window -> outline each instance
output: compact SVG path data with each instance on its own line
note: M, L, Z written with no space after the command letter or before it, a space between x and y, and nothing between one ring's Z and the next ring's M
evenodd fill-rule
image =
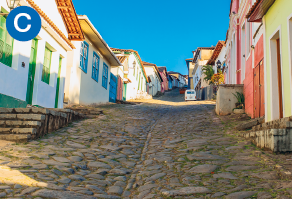
M92 72L92 78L98 82L99 70L99 61L100 59L98 55L96 55L98 54L94 52L93 57Z
M52 55L52 51L50 50L46 47L45 49L45 53L43 66L42 75L42 81L48 84L49 84L50 76L51 59Z
M10 67L12 66L12 56L13 44L14 40L9 34L7 31L6 26L6 18L2 16L1 18L0 16L0 62Z
M104 62L103 66L103 70L102 81L102 86L106 89L107 89L108 77L108 67Z
M88 56L89 46L89 45L85 42L86 41L82 42L81 46L80 59L80 67L86 74L87 72Z
M251 47L251 35L250 24L248 21L246 24L246 42L247 52L246 57L248 57L250 53Z

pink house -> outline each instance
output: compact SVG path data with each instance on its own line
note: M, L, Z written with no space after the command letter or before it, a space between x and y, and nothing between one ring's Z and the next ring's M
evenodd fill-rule
M226 84L244 84L245 106L245 111L250 117L255 118L265 115L264 103L264 68L263 57L264 59L263 34L264 31L260 21L251 23L247 18L254 8L253 5L256 0L232 0L230 8L230 20L229 29L227 35L227 57L226 62L228 70L226 77Z
M163 82L161 84L161 92L164 93L166 91L168 91L168 80L167 76L168 76L166 67L158 67L159 71L160 74L163 80Z

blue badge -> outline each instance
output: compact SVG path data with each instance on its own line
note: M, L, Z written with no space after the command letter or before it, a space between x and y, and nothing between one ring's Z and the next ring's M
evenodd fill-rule
M12 10L7 17L6 24L7 30L10 35L10 36L19 41L29 41L35 38L39 33L41 29L42 22L40 16L37 11L30 7L25 6L21 6Z

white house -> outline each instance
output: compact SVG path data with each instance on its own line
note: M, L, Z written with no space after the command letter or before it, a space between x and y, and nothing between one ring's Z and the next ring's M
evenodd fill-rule
M36 38L31 41L25 42L18 41L11 38L6 29L5 20L6 22L6 16L1 15L1 28L3 32L1 40L0 51L4 53L1 55L0 64L0 107L8 107L12 108L19 107L25 107L29 104L36 105L43 107L54 108L63 108L64 89L66 72L67 58L67 52L72 51L75 47L71 41L78 40L83 40L84 36L80 28L73 4L71 0L65 2L60 0L21 0L19 6L29 6L35 9L40 15L42 22L42 27L40 32ZM1 11L8 13L10 10L7 5L6 0L0 0ZM72 21L75 23L68 23Z
M120 66L122 65L91 22L86 15L78 16L78 17L81 28L85 35L85 41L77 41L73 42L76 49L68 53L67 72L66 78L65 99L70 104L79 104L88 105L98 103L104 103L109 102L109 96L111 91L110 82L110 73L112 68Z
M159 70L156 64L149 63L147 62L143 62L144 67L147 75L149 79L149 94L153 96L154 96L158 93L156 92L161 92L161 84L163 81L163 80L159 72Z
M197 90L201 88L209 86L209 84L208 82L204 80L205 76L202 71L202 67L205 66L213 54L215 47L200 47L195 51L193 53L194 55L193 62L195 65L195 66L192 73L193 77L193 79L194 89Z
M172 74L170 75L177 77L179 79L179 83L178 87L182 88L183 87L186 85L187 85L186 79L185 76L177 72L169 71L168 74Z
M173 81L172 82L172 88L174 89L175 88L179 88L180 84L180 79L179 81L178 77L175 76L170 74L169 77L170 75Z
M122 63L124 70L124 77L127 82L126 83L128 84L124 84L124 93L123 97L125 101L136 99L148 98L147 87L148 80L143 63L137 51L133 50L128 50L115 48L111 48L117 57L121 60L123 60Z

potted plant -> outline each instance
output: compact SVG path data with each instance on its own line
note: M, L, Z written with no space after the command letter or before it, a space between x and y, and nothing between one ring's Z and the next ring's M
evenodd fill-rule
M235 103L235 107L236 107L234 110L234 112L240 113L244 113L245 105L245 101L244 94L239 92L234 93L232 94L236 97L237 101L237 103Z

